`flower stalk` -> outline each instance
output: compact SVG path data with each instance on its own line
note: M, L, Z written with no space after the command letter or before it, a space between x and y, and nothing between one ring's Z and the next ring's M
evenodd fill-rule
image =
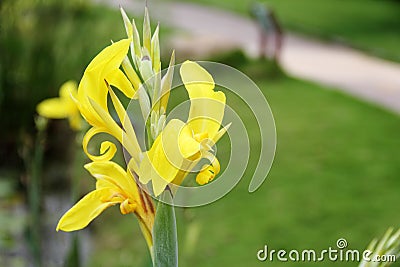
M40 232L41 234L41 212L40 210L42 202L42 178L41 180L44 149L44 144L46 137L47 119L39 116L35 120L37 130L37 134L34 147L33 157L29 165L30 175L30 180L28 183L28 197L30 216L29 232L31 252L32 252L34 266L41 266L42 262L41 244L42 242Z
M154 253L153 267L173 267L178 266L178 251L177 230L176 223L175 210L173 205L166 204L165 202L172 203L172 193L168 190L164 191L158 204L157 209L153 231Z

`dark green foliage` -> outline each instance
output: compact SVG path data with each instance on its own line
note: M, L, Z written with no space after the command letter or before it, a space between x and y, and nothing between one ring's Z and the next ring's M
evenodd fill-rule
M71 79L79 81L85 68L92 58L113 39L116 40L125 37L122 21L118 10L111 11L105 8L89 6L87 2L76 0L72 1L16 0L6 0L1 2L0 21L1 28L0 37L0 115L0 166L7 166L7 168L21 168L22 163L17 152L19 148L23 147L32 142L35 131L33 121L36 106L42 99L58 96L59 87L66 81ZM64 149L68 142L63 142ZM116 25L116 21L121 23Z

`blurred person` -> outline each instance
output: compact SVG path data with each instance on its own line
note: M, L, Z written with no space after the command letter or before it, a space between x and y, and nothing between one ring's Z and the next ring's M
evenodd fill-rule
M273 43L272 58L275 62L279 62L280 55L283 42L283 34L282 29L275 14L272 9L263 4L257 2L252 4L250 11L251 15L256 19L258 25L260 36L259 46L260 58L268 58L269 39L273 38Z

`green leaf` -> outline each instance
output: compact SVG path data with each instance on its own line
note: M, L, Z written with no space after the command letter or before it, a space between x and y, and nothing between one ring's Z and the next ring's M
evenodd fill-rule
M171 267L178 266L178 251L177 232L176 225L175 212L174 207L165 203L160 201L157 207L154 226L153 231L153 239L154 261L154 267ZM165 191L163 194L161 199L171 203L171 195L169 191Z

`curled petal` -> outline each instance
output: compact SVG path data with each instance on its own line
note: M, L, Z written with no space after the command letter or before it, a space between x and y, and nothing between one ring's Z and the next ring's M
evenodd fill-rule
M88 146L89 142L94 135L101 133L108 133L107 129L103 128L92 127L85 135L82 142L84 151L87 155L92 161L107 161L111 160L114 156L117 150L115 144L109 141L105 141L101 143L100 151L100 155L98 156L93 155L89 153L88 148Z
M200 185L203 185L208 183L213 180L220 171L220 165L218 160L216 159L218 158L214 158L214 159L211 164L212 165L205 165L203 166L201 171L197 174L196 178L196 182Z
M102 188L104 189L95 190L89 193L78 202L69 210L63 215L58 224L56 230L60 230L68 232L71 231L79 230L85 227L102 212L107 208L118 203L118 201L110 202L104 202L103 199L108 199L113 195L113 190L109 188Z
M120 212L125 215L133 212L136 210L137 205L136 203L132 203L128 200L130 199L125 199L120 205Z

